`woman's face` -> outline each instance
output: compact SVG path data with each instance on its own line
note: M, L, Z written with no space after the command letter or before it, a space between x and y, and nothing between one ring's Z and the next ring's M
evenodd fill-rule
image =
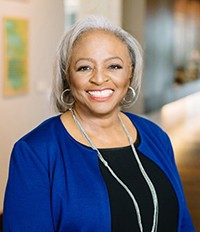
M130 81L132 70L131 59L127 47L120 39L110 32L107 32L99 30L95 30L84 33L78 40L72 51L69 72L69 85L75 100L75 107L79 112L81 111L86 114L90 113L98 115L103 115L119 111L119 105L121 101L126 94Z

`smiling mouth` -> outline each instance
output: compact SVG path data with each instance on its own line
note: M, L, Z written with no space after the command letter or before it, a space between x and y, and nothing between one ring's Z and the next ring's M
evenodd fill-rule
M88 92L91 96L99 98L103 98L111 96L113 92L113 90L109 89L105 89L107 90L100 90L96 91L98 90L88 91Z

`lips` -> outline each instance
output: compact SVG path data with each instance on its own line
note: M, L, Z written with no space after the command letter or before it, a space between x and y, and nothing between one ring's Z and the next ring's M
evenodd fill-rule
M103 98L108 97L112 95L113 91L112 89L106 89L104 90L91 90L87 92L91 95L91 96L99 98Z

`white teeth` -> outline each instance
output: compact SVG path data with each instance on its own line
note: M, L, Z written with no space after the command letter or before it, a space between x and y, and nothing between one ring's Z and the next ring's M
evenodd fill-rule
M110 96L113 92L112 90L105 90L101 91L89 91L89 94L96 97L106 97Z

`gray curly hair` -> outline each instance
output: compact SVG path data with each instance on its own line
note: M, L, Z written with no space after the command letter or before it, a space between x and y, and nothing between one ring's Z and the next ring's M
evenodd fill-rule
M121 102L121 107L126 107L135 102L139 94L141 86L142 73L143 67L142 50L140 45L136 39L131 35L120 27L111 22L103 16L95 16L91 15L75 23L73 27L64 35L58 47L56 57L55 63L53 83L52 94L52 101L55 109L62 113L68 110L71 107L66 103L64 102L61 96L64 90L69 89L69 85L68 81L70 77L69 76L69 72L70 60L73 47L76 42L84 32L97 29L111 32L112 33L126 44L132 61L133 69L130 86L135 90L135 96L132 102L128 101ZM71 91L65 93L65 98L70 100ZM127 90L127 99L130 94Z

